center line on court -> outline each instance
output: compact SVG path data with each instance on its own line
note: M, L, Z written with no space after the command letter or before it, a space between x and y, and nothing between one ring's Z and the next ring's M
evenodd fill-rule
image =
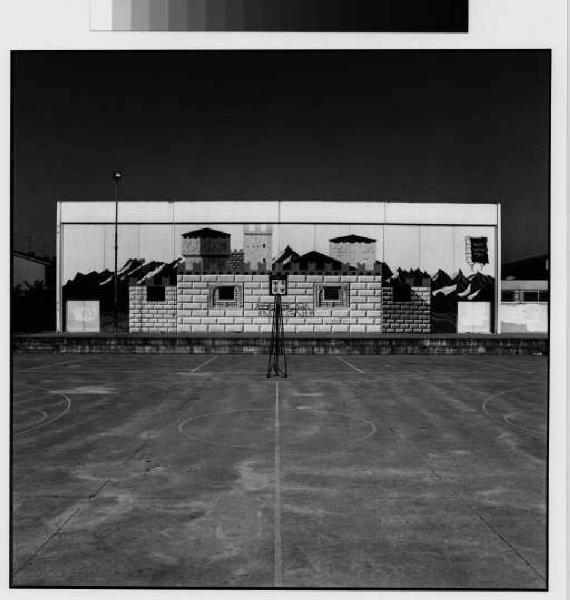
M354 365L348 361L338 356L336 358L340 361L348 366L355 371L362 374L366 372L358 368Z
M274 437L275 441L274 448L274 543L274 587L282 587L282 548L281 525L281 500L280 477L281 462L280 445L280 411L279 382L276 382L275 399L275 404Z
M217 356L214 356L214 357L203 363L189 372L194 373L198 371L215 360L216 360Z

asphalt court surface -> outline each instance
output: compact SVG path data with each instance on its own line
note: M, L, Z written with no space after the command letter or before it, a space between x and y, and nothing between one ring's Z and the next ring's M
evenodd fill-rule
M267 355L68 355L15 355L14 360L12 414L12 585L20 586L370 588L542 589L546 588L547 359L540 356L434 356L288 355L289 378L266 379Z

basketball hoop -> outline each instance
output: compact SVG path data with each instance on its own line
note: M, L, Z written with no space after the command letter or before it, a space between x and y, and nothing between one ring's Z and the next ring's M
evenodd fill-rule
M272 321L272 328L269 353L269 359L267 373L268 379L273 374L278 377L287 377L287 367L285 354L284 339L282 296L287 294L287 282L286 275L270 275L270 292L274 297ZM282 359L282 367L279 365Z

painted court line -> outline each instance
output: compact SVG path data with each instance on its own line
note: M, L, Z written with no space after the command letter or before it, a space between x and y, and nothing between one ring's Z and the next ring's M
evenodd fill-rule
M215 360L216 360L217 356L214 356L214 357L208 360L197 367L189 371L192 373L195 373L201 369Z
M68 413L71 407L71 400L65 393L61 392L53 392L62 396L65 403L64 409L49 420L43 420L29 428L21 431L14 431L14 434L18 436L36 431L37 429L42 428L55 422L62 418L66 414ZM23 440L13 440L16 442L20 442Z
M533 374L536 372L531 370L522 369L506 365L502 363L494 363L486 361L481 358L473 358L467 355L461 355L461 358L472 364L479 364L484 366L490 369L501 370L505 370L518 373L529 374Z
M366 372L358 368L354 365L348 361L338 356L336 358L341 362L348 366L353 370L357 372L362 374Z
M281 500L280 477L281 464L280 441L280 411L279 382L276 382L275 395L275 413L274 430L275 434L274 455L274 548L274 587L282 587L282 547L281 524Z

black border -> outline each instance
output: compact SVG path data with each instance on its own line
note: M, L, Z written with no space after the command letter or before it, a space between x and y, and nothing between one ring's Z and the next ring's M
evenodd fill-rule
M17 55L26 52L124 52L141 54L151 52L195 52L236 52L232 50L10 50L10 232L9 236L10 266L9 332L10 340L9 371L10 375L9 388L10 397L9 420L9 458L10 462L9 487L9 589L53 589L72 590L76 589L113 590L217 590L230 591L262 590L277 591L287 590L296 591L411 591L424 592L435 591L458 592L548 592L550 588L550 444L550 379L551 329L552 323L551 302L548 303L547 362L547 446L545 472L546 478L546 586L538 588L495 588L491 587L471 588L439 587L382 587L378 588L362 587L250 587L197 586L193 587L148 586L31 586L14 584L13 561L13 496L13 414L12 407L14 364L12 346L14 335L12 327L13 310L11 293L13 282L13 262L11 254L14 238L14 95L16 81L14 65ZM547 117L548 133L547 165L548 179L548 230L549 248L548 289L551 294L552 230L552 48L519 49L513 48L491 49L416 49L385 50L379 49L369 50L338 49L322 50L242 50L262 52L335 52L349 53L394 52L466 53L542 52L548 56L548 77L547 94L549 108ZM356 199L353 202L362 202L366 200ZM319 200L304 200L314 202Z

